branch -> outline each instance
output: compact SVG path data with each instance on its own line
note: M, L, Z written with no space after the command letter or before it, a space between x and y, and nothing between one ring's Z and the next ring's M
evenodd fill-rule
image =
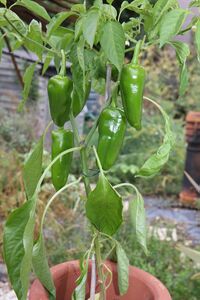
M21 74L20 70L16 61L15 56L12 52L12 50L8 39L6 35L5 34L4 39L5 41L11 57L12 62L14 66L17 76L22 87L23 88L24 88L24 84L22 75ZM3 33L4 33L2 29L1 31Z

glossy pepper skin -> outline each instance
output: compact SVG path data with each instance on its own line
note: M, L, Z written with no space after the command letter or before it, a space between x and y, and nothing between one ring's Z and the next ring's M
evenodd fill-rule
M120 150L122 146L125 133L126 129L126 119L122 110L118 108L112 107L106 107L102 112L100 116L98 128L99 136L97 151L100 161L104 170L109 170L113 165L118 157Z
M66 184L70 170L72 159L73 154L71 153L70 153L63 156L55 162L51 169L52 182L56 190L60 189ZM66 150L74 147L74 136L72 131L70 130L66 130L63 128L59 128L58 130L52 131L52 141L51 152L52 160L62 152Z
M72 95L72 108L73 116L76 117L83 109L89 96L91 88L91 83L90 81L86 84L85 91L85 96L82 100L79 96L76 90L74 88Z
M126 117L129 124L137 130L141 129L142 112L143 100L143 95L145 80L145 71L143 67L139 65L133 63L129 63L131 64L124 65L122 69L120 81L120 87L123 106Z
M60 127L64 126L65 122L69 120L69 116L71 107L72 99L71 95L72 91L73 84L71 80L71 79L66 76L59 75L55 75L49 79L48 86L47 90L48 90L49 103L50 107L50 111L52 119L55 124Z

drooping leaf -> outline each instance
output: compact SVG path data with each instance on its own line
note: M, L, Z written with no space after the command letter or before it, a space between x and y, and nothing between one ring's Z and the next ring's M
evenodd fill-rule
M183 245L178 245L177 248L187 256L195 262L198 263L200 263L200 251L195 250L190 248Z
M44 7L34 1L30 0L18 0L15 4L15 5L19 5L24 7L31 11L32 12L37 16L39 16L44 19L48 21L52 20L51 19L46 10Z
M34 63L28 67L25 72L23 77L24 87L22 94L22 99L18 107L18 111L22 111L27 100L29 95L31 84L34 73L37 63Z
M28 285L29 279L29 275L31 268L32 249L33 243L33 236L35 205L35 199L32 199L24 204L22 207L18 208L12 212L8 218L4 227L3 240L4 253L4 257L7 267L10 280L13 288L19 300L26 300L27 298Z
M99 9L96 8L96 9L89 10L84 19L83 20L83 34L87 42L90 46L92 48L94 43L96 31L97 31L97 28L99 21L100 14Z
M161 47L179 32L185 20L187 15L188 15L188 11L178 8L180 9L175 9L167 13L163 18L161 23L159 32L160 36L160 45Z
M84 49L85 45L85 41L84 38L80 38L80 39L77 44L77 56L79 64L84 74L85 74L85 53Z
M198 59L200 62L200 19L199 19L196 25L195 39L197 52Z
M79 18L75 24L75 28L74 37L75 41L77 41L81 34L83 29L83 22L84 18Z
M74 43L73 47L71 49L70 55L70 59L72 63L71 69L72 73L72 80L73 78L74 87L80 99L84 99L85 91L85 74L83 71L79 62L80 56L79 57L77 56L81 54L79 53L78 52L78 48L77 50L78 44Z
M42 71L42 75L44 75L48 68L53 58L53 53L49 52L48 52L45 58Z
M105 233L109 235L113 235L118 229L122 222L122 199L119 194L115 191L106 178L102 175L100 175L96 188L90 193L88 199L86 203L86 214L91 223L101 232Z
M2 53L4 45L4 39L1 33L0 34L0 60L1 62Z
M183 96L187 90L189 82L188 75L188 73L186 63L185 63L180 66L180 79L179 92L179 96Z
M24 166L23 175L25 188L28 200L29 199L31 199L35 192L37 185L38 182L41 175L42 169L43 148L43 135L39 140L37 144L35 146L32 152L26 162Z
M147 235L146 220L144 204L144 200L143 200L142 196L136 188L136 198L135 198L131 201L129 205L130 215L130 219L133 227L134 233L139 244L140 244L144 251L146 255L148 254L147 245Z
M174 41L169 43L175 48L177 58L180 64L183 64L187 61L186 60L190 53L190 50L188 44L185 43L180 41Z
M40 60L42 60L43 46L42 31L41 24L36 21L37 20L32 20L29 26L28 32L25 40L25 44L26 48L36 54Z
M61 12L57 14L51 19L51 20L47 26L47 34L46 32L47 39L47 41L50 37L57 29L67 18L73 14L72 12Z
M32 262L33 266L34 273L35 273L37 277L43 285L47 289L50 294L52 300L55 299L55 289L53 281L51 275L47 260L45 248L44 241L42 234L40 233L39 239L37 241L34 245L33 250Z
M105 24L102 30L102 34L100 42L103 49L107 57L110 61L110 62L114 64L119 71L120 71L124 60L125 42L125 37L123 29L121 24L115 21L110 21Z
M118 279L118 285L120 293L120 295L122 295L126 294L127 291L129 286L129 260L124 250L120 244L118 243L117 242L116 249L117 261Z
M156 175L162 168L164 165L168 160L170 152L174 144L174 135L171 128L171 123L169 117L161 107L161 106L157 104L157 106L161 112L164 118L165 124L165 134L162 145L158 148L157 152L152 155L143 165L139 170L137 174L138 177L148 177Z
M80 263L81 273L80 277L76 280L77 285L74 291L73 296L73 300L85 300L86 289L86 285L88 270L89 258L88 256L86 260L81 260Z

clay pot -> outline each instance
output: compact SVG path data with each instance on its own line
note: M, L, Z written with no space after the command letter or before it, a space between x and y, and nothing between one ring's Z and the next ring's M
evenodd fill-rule
M185 165L185 169L197 184L200 184L200 112L194 112L192 111L187 114L186 119L185 136L187 144L186 158ZM186 176L185 174L183 180L183 185L182 190L180 194L180 200L182 204L192 207L195 206L197 200L200 196Z
M113 274L113 281L108 290L107 291L107 300L171 300L171 298L168 291L162 283L157 279L151 275L137 268L130 266L129 269L129 288L127 294L123 296L119 296L119 293L117 281L117 265L114 263L109 261L105 263L109 267ZM56 289L56 300L72 300L72 294L76 286L75 282L80 274L79 261L71 261L69 262L63 263L51 268L51 270ZM47 293L39 281L35 280L31 287L29 295L29 300L49 300ZM89 297L90 284L91 274L91 264L89 267L87 284L86 287L86 299L90 298Z

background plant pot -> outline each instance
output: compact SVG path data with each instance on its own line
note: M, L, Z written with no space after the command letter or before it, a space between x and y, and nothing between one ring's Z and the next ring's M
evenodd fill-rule
M108 290L107 291L107 299L110 300L120 300L118 299L127 300L171 300L171 298L168 291L162 283L157 279L151 275L135 267L129 266L129 288L127 294L123 296L119 296L119 293L117 281L117 266L114 262L107 261L106 264L112 271L113 275L113 281ZM55 266L51 268L52 274L56 288L56 300L72 300L72 294L76 286L75 282L80 274L79 261L71 261L69 262L63 263ZM40 280L35 280L31 287L29 295L29 300L49 300L47 293L39 281ZM91 272L91 264L89 268L87 284L86 289L86 299L90 298L89 297L90 284Z

